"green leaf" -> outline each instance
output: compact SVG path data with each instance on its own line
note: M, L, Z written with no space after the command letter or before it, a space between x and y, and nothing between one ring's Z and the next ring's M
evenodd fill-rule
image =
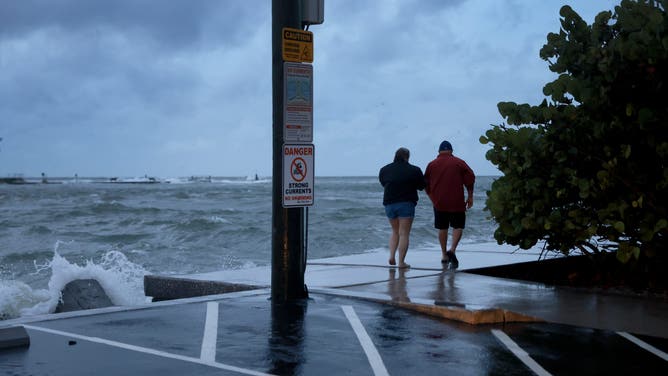
M630 260L631 254L630 252L626 251L622 251L622 249L619 249L616 254L616 257L620 262L625 264L626 263Z
M624 152L624 156L627 160L630 157L631 153L631 146L629 145L625 145L623 146Z
M619 221L618 221L614 223L614 227L618 232L623 233L625 229L625 225L623 222Z
M631 116L633 115L634 108L633 104L629 103L626 106L626 115L630 117Z

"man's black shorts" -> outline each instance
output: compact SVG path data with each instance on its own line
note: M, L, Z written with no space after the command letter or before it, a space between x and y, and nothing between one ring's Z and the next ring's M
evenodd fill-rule
M434 208L434 224L435 228L440 229L447 229L451 227L455 229L465 229L465 212L442 212Z

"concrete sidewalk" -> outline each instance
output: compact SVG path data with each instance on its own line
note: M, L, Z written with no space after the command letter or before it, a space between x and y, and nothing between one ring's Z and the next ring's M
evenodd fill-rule
M552 286L540 283L499 278L467 273L468 269L538 260L538 253L517 253L506 251L477 250L473 247L466 247L459 251L460 269L455 272L442 270L438 252L428 251L411 251L406 260L412 265L410 269L400 269L386 265L387 254L380 252L318 260L309 263L305 275L305 282L311 291L383 301L402 307L437 316L473 324L542 321L600 329L623 331L668 338L668 302L664 299L607 293L599 291ZM270 287L271 271L269 267L247 270L219 272L185 276L194 280Z
M357 292L385 296L390 300L440 305L465 308L472 312L496 309L507 313L505 321L525 321L529 318L555 323L616 331L625 331L659 337L668 338L668 304L666 300L597 292L587 290L549 286L539 283L497 278L461 272L443 272L436 275L412 277L413 270L390 271L388 281L345 287L346 292ZM508 311L516 315L508 318Z

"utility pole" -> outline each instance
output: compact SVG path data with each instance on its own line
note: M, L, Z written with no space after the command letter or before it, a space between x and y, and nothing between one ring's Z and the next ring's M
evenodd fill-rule
M324 23L324 0L272 0L272 68L273 114L272 223L272 303L279 304L308 298L308 292L304 281L307 259L306 254L308 234L308 207L314 204L314 187L313 102L313 33L307 30L310 25Z
M272 302L278 304L288 301L307 298L308 294L304 281L304 271L306 262L305 247L305 208L285 208L282 203L283 189L284 102L284 63L282 55L282 31L285 27L297 29L301 29L301 0L272 0L272 71L273 105L273 126L272 209L272 259L271 294Z

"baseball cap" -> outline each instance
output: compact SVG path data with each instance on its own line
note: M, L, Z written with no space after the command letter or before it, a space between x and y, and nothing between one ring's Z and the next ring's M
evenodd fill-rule
M442 151L453 151L451 143L448 141L444 141L440 144L439 148L439 152Z

